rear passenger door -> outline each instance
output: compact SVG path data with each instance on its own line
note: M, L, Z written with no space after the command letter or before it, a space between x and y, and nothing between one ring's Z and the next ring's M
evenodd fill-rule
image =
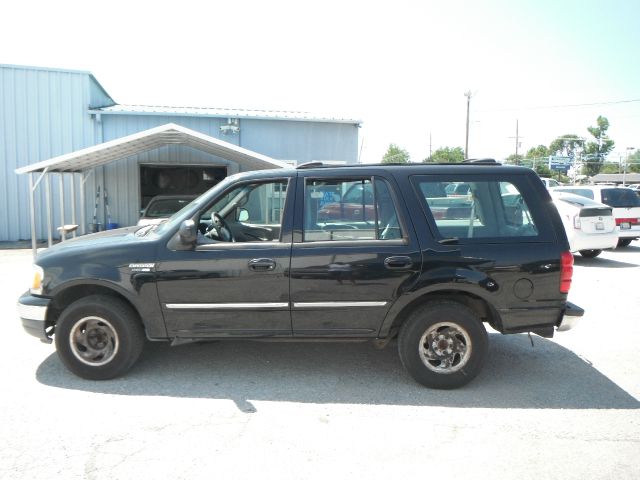
M527 174L452 174L412 176L411 182L424 211L429 234L424 234L417 225L420 238L434 238L424 253L425 275L429 276L431 266L445 265L451 270L449 274L457 289L466 290L490 299L508 328L516 330L522 325L533 325L537 319L544 324L550 317L557 318L562 307L559 292L560 252L569 248L561 222L546 190ZM454 182L464 182L470 185L469 194L463 197L438 194L441 187ZM439 274L447 276L446 271Z
M401 197L395 193L395 184L392 178L368 175L354 176L339 176L340 172L323 175L302 171L298 177L290 278L290 290L292 310L292 326L294 336L376 336L388 310L395 299L414 283L421 268L421 253L414 230Z

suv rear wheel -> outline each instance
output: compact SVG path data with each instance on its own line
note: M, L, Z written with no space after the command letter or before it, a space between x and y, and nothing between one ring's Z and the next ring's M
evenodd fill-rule
M101 380L113 378L122 374L131 368L141 354L145 339L143 328L135 311L126 303L118 298L102 295L92 295L72 303L62 313L56 325L55 334L55 342L58 355L68 369L82 378L94 380Z
M441 389L453 389L467 384L478 374L484 364L488 349L488 338L486 330L477 315L466 306L454 301L435 301L428 303L414 311L402 327L398 339L399 355L404 366L414 379L427 387Z

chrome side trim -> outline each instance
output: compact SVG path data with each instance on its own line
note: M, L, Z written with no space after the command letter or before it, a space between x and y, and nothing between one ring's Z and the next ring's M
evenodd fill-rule
M282 303L169 303L165 305L167 309L173 309L180 310L185 309L194 310L209 310L232 309L254 309L277 308L289 308L289 303L284 302Z
M42 306L26 305L18 302L17 307L20 318L25 319L38 321L42 321L44 322L46 318L47 306Z
M343 302L294 302L293 305L294 308L335 308L358 307L382 307L388 304L386 301L345 301Z

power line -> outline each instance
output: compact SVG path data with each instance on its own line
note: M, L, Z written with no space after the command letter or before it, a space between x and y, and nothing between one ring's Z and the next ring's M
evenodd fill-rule
M578 104L553 105L551 106L535 106L529 107L511 108L499 109L479 110L478 113L499 112L513 111L526 110L541 110L545 109L568 108L572 108L590 106L596 106L609 105L631 103L635 103L640 102L640 99L628 99L626 100L622 100L603 102L584 103Z

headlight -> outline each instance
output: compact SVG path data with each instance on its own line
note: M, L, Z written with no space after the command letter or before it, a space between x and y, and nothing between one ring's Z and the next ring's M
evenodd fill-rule
M39 266L34 264L33 269L32 281L30 289L30 293L38 295L42 294L42 285L44 278L44 273L43 268Z

